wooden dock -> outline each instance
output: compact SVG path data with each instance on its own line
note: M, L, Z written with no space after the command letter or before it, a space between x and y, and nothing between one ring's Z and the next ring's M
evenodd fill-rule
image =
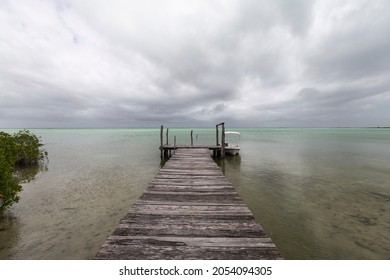
M280 259L281 256L275 245L255 219L234 188L212 159L207 148L187 149L180 147L159 172L144 193L136 202L112 234L101 247L95 259L228 259Z
M176 145L176 136L174 136L174 143L169 145L169 128L166 129L166 142L164 145L164 128L161 124L160 133L160 144L161 158L167 158L171 157L172 153L178 149L207 149L213 151L213 156L215 157L220 156L222 159L225 155L225 123L223 122L216 125L216 145L194 145L193 136L193 130L191 130L190 137L191 140L190 145ZM219 140L219 127L221 127L221 143Z

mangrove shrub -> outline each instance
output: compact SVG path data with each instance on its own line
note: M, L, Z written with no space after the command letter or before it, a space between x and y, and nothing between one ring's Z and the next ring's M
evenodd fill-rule
M0 132L0 212L11 206L14 202L18 202L19 198L18 194L23 189L14 175L15 168L28 166L37 165L47 157L47 152L43 149L39 138L28 130L22 130L12 135L5 132Z

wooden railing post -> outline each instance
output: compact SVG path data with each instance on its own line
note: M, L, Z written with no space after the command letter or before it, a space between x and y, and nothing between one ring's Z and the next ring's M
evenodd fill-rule
M193 146L193 130L191 130L191 146Z
M174 136L174 153L175 155L176 147L176 136Z
M222 126L222 132L221 141L221 145L219 150L217 150L217 154L221 154L220 155L222 159L225 155L225 133L224 122L223 122L216 125L216 145L219 146L219 131L218 127L221 126Z
M167 127L166 134L166 145L168 145L169 141L169 135L168 137L169 133L169 129Z
M160 132L160 144L161 158L163 157L163 125L161 125Z
M218 147L219 143L219 135L218 126L220 125L216 125L216 144Z
M224 123L222 123L222 136L221 136L222 138L221 143L222 141L221 146L222 146L221 151L221 158L224 158L225 156L225 130Z

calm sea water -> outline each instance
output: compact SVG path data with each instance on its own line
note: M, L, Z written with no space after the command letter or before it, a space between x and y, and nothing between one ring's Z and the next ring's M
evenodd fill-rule
M390 129L234 129L242 133L240 155L217 161L223 170L266 231L272 238L286 259L390 259ZM25 170L30 181L23 184L20 202L12 207L0 221L0 259L92 259L102 244L160 168L159 139L159 129L37 129L32 131L41 137L49 156L49 164L39 169ZM195 144L214 143L214 129L194 129ZM177 135L178 143L188 144L190 140L190 129L170 129L170 135Z

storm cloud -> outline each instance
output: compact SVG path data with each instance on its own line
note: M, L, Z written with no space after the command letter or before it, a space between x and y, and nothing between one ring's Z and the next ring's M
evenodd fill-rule
M109 127L156 126L163 124L174 126L211 126L220 121L226 121L232 126L390 126L390 35L390 2L383 0L374 1L298 0L239 0L223 1L212 0L182 1L178 0L156 1L152 0L134 1L117 0L109 1L62 0L20 1L2 0L0 4L0 127Z

